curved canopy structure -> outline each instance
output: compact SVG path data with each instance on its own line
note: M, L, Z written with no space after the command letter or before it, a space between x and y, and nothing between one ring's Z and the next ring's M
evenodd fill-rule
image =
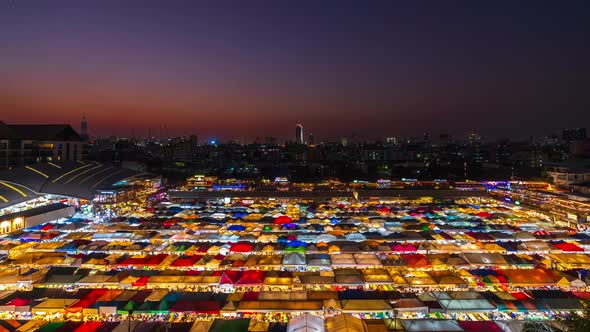
M36 197L41 194L52 194L92 200L97 190L108 188L112 188L114 184L123 184L125 181L142 174L133 170L117 167L111 164L98 162L65 161L61 162L38 163L0 172L0 208L16 204Z

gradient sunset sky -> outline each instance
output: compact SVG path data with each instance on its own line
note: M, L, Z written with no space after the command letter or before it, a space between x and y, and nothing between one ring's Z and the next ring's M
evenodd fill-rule
M228 1L121 0L0 0L0 120L9 123L72 123L76 129L83 113L87 115L91 135L146 136L149 127L155 135L165 126L170 135L197 134L201 137L250 139L269 136L293 139L296 122L322 140L354 135L364 138L449 132L459 136L473 129L488 137L541 135L559 131L563 127L590 126L590 13L588 1Z

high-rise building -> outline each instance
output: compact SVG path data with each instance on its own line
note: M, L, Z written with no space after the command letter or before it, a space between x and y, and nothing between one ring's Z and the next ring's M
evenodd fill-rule
M562 139L567 142L577 141L586 139L587 137L586 128L573 128L571 129L564 129L562 132Z
M296 133L295 131L296 139L296 143L300 144L304 144L303 127L301 124L297 124L296 127Z
M308 136L308 144L313 145L315 142L313 133L310 133Z
M397 138L395 137L387 137L386 140L386 144L389 145L397 145Z
M190 135L189 137L189 141L192 147L197 147L198 145L198 136L196 135Z
M451 135L449 134L441 134L439 137L440 142L441 146L447 146L453 143L453 140Z
M81 125L81 132L80 136L83 140L87 140L89 138L87 129L87 119L85 115L82 116Z
M469 134L468 139L470 145L479 145L481 142L481 137L478 133L474 131Z

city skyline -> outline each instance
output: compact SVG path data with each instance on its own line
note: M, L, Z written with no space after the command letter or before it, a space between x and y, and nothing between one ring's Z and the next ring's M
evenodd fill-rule
M587 1L379 1L95 0L0 0L0 331L60 332L151 331L249 332L538 331L586 331L590 323L590 97L587 91L590 68L590 8Z
M4 47L0 70L2 120L7 123L72 123L77 130L83 113L88 117L90 135L139 136L162 130L173 136L196 134L226 140L235 138L250 141L258 137L292 138L293 124L300 123L318 139L336 139L353 134L362 139L444 133L460 134L475 130L486 138L543 136L590 121L590 100L584 90L583 73L589 71L590 46L584 41L590 30L583 1L541 6L537 2L499 3L485 7L464 2L452 8L435 3L379 4L369 7L344 3L301 3L297 8L279 7L269 2L247 8L226 3L207 6L179 0L173 6L159 1L88 4L71 1L7 1L0 12L4 28L0 33Z

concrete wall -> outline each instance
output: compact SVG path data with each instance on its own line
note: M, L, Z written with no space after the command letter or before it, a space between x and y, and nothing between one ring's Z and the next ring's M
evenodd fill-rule
M62 209L57 210L25 218L25 228L34 226L51 221L57 220L58 219L71 217L75 213L75 209L73 206L69 206Z

